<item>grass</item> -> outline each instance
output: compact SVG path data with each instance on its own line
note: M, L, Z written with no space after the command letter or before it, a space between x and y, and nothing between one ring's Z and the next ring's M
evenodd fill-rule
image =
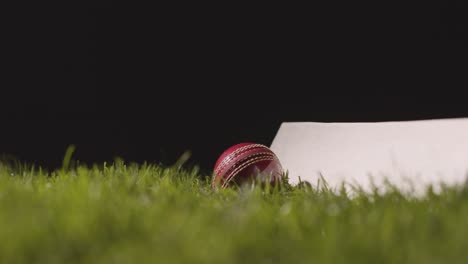
M77 166L64 162L65 168L48 173L25 166L0 165L0 263L260 263L465 263L468 258L468 191L463 188L446 188L438 195L429 190L424 197L411 198L395 190L384 193L361 193L351 198L345 191L333 192L323 187L294 187L284 184L281 189L265 190L250 186L238 189L233 188L217 191L210 187L210 175L200 175L198 168L188 169L147 164L126 164L118 159L115 163L89 167Z

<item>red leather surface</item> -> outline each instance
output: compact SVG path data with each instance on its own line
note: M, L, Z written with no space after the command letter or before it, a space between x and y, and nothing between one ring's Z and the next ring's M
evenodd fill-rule
M282 171L281 165L275 154L267 147L256 143L241 143L230 147L221 154L216 163L214 169L213 187L221 186L226 187L231 181L239 184L243 182L251 179L256 176L260 176L262 181L270 178L270 184L280 179Z

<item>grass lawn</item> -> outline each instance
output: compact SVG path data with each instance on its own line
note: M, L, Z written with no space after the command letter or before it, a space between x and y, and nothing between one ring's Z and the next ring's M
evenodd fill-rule
M210 175L200 175L199 170L144 164L126 164L120 160L112 164L103 164L90 167L65 165L63 169L46 173L37 169L0 164L0 263L235 263L466 263L468 259L468 190L461 188L447 188L437 195L428 191L427 195L419 199L407 197L396 190L383 195L363 193L351 198L344 192L335 193L323 188L292 187L285 184L280 190L265 191L259 188L232 188L216 192L210 185Z

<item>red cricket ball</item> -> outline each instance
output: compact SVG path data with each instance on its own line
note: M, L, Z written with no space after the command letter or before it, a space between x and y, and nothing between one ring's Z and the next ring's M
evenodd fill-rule
M282 167L277 157L273 151L264 145L252 143L241 143L233 146L224 151L218 159L215 165L214 170L212 185L215 188L219 187L224 188L232 183L241 184L250 180L259 180L263 183L268 183L272 184L280 181L283 172Z

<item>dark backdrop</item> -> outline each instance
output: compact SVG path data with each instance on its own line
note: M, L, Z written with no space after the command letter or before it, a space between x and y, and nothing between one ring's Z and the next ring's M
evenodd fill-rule
M208 173L219 154L232 144L248 141L270 144L282 121L385 121L468 116L465 26L463 20L463 0L449 3L428 3L424 5L340 6L272 10L234 7L213 12L211 8L182 6L174 8L130 9L111 6L89 9L78 8L33 10L21 9L4 18L4 53L1 93L0 153L11 155L21 160L52 168L60 165L66 147L73 143L77 147L74 158L88 164L121 157L128 161L151 161L170 165L186 150L192 151L191 164L199 164Z

